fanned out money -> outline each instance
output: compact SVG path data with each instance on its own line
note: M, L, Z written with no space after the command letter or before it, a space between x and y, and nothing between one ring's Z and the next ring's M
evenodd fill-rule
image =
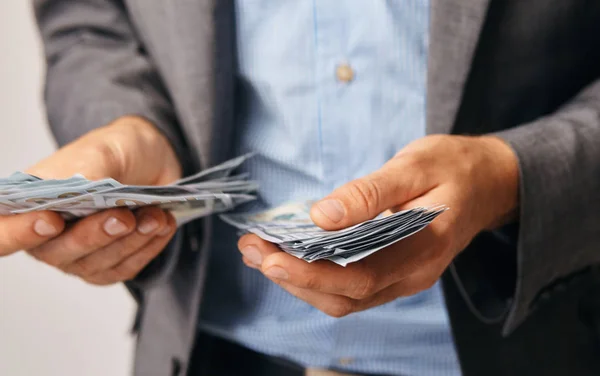
M246 233L253 233L265 240L277 244L283 251L308 262L325 259L345 267L347 264L358 261L388 246L414 234L428 226L435 218L448 208L444 205L429 207L419 207L402 211L386 216L381 216L338 231L324 231L313 223L309 215L310 208L315 201L307 201L286 204L276 208L256 213L226 214L220 215L221 219Z
M0 178L0 215L16 214L44 210L58 211L65 219L69 220L90 215L104 209L119 207L128 207L132 209L151 205L160 207L171 212L179 225L200 217L229 210L238 205L255 199L254 193L258 188L257 183L248 179L248 174L232 175L232 172L252 155L248 154L228 161L185 178L166 186L144 186L124 185L113 179L105 179L97 181L90 181L80 174L67 179L46 180L21 172L16 172L7 178Z

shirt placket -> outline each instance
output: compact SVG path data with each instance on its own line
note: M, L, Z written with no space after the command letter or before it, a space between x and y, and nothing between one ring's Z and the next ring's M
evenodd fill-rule
M316 56L315 78L316 82L319 114L318 129L319 145L321 152L322 179L326 189L332 189L342 183L347 175L343 165L346 148L350 141L350 127L341 125L341 111L347 110L346 104L341 100L345 91L350 89L351 82L355 79L355 72L347 55L346 40L347 17L343 13L346 5L337 1L321 0L314 0L314 25Z

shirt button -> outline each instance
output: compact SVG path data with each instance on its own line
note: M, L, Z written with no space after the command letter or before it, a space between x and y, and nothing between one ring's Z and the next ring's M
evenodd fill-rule
M353 80L354 76L354 72L352 68L349 64L344 63L339 65L338 65L336 69L336 73L337 79L341 82L347 83Z
M348 357L344 357L339 359L338 362L340 365L345 366L350 365L353 361L353 359Z

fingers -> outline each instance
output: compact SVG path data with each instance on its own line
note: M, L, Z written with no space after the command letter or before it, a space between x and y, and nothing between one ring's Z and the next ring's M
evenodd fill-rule
M440 278L432 278L425 273L418 273L390 286L367 298L353 301L351 307L351 312L356 312L365 310L391 302L399 298L411 296L431 288Z
M261 270L265 276L278 283L282 282L295 287L312 291L345 296L356 299L360 299L370 296L399 279L389 266L397 263L390 262L390 256L394 257L391 249L389 255L380 262L367 263L363 261L351 264L346 267L342 267L329 261L319 261L308 263L281 251L274 245L261 239L255 235L246 235L240 239L238 246L244 257L244 262L251 267ZM386 268L378 268L382 263Z
M165 230L167 234L172 230L168 225L168 218L166 213L161 209L154 207L145 207L135 212L136 230L125 236L87 255L85 255L64 266L64 272L82 277L87 277L109 269L117 265L150 242L156 234L162 234Z
M29 251L34 257L48 264L62 269L76 260L110 244L135 230L136 221L132 212L127 209L112 209L103 211L82 219L73 224L70 228L66 229L61 236L55 238Z
M23 249L28 249L36 247L51 239L61 233L64 229L65 225L64 221L58 213L46 211L39 212L0 217L0 256L6 256Z
M294 296L300 299L330 316L338 318L342 317L357 311L356 301L348 297L314 291L300 288L285 282L279 281L278 284L288 292Z
M177 228L175 220L171 215L156 207L146 207L137 211L135 215L129 209L112 209L98 213L80 220L71 227L64 231L62 235L29 250L34 257L48 264L56 267L70 274L76 275L91 283L102 285L110 284L132 279L162 251L174 234Z
M402 297L407 297L431 288L439 279L434 279L430 278L423 273L418 274L390 286L380 291L373 295L363 299L354 299L344 296L305 289L283 281L274 281L289 293L300 299L330 316L338 318L357 312L369 309L395 300Z
M278 283L284 282L289 285L302 289L316 292L339 295L358 300L368 299L391 286L419 274L434 276L433 280L438 278L452 258L448 250L450 244L437 226L431 226L412 236L396 243L358 262L352 263L345 268L328 261L306 262L281 251L274 245L254 235L247 235L241 238L238 245L243 255L245 264L260 270L265 276ZM422 288L418 285L415 289Z
M400 155L387 163L379 170L369 175L350 182L335 190L331 194L315 204L312 208L310 214L313 221L319 226L326 230L334 230L344 228L373 218L387 210L422 194L432 187L418 162L413 158L405 157Z
M363 311L395 300L402 297L410 296L430 288L434 285L437 280L426 280L421 281L420 277L410 278L388 287L374 295L364 299L354 299L344 296L319 292L298 287L283 281L277 281L276 283L292 295L300 299L330 316L338 318L346 316L352 313Z
M362 263L352 263L345 268L326 260L309 263L280 251L269 256L264 252L265 256L260 268L267 277L275 281L282 281L299 288L326 293L341 295L353 298L361 298L383 287L384 280ZM255 243L259 249L263 251L265 241Z
M99 285L108 285L133 279L154 259L163 251L175 233L177 228L175 220L171 215L167 215L167 224L162 231L157 233L152 239L120 263L109 269L98 273L89 277L84 278L87 282Z
M252 267L256 268L260 268L265 258L274 254L282 254L293 258L293 256L284 253L275 245L265 241L259 237L253 234L249 234L241 237L238 242L238 248L244 257L248 260Z

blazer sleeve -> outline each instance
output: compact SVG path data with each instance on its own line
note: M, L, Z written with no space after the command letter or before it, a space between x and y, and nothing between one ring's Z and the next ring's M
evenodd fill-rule
M497 258L484 255L489 249L468 252L458 257L450 270L472 310L483 321L494 322L503 321L503 334L507 335L514 331L538 305L540 301L549 298L554 290L560 290L568 282L578 280L588 272L593 272L600 263L600 80L587 85L576 97L552 114L523 125L495 133L512 147L518 158L520 173L520 210L518 223L499 230L495 235L497 244L503 244L496 253ZM504 295L507 311L493 302L502 300L492 294L475 294L465 290L466 281L473 278L469 275L475 265L480 266L487 263L489 267L476 278L472 291L483 291L485 286L502 286L491 291L512 290ZM500 265L508 266L508 271L499 273ZM510 265L516 265L516 273L510 270ZM516 247L516 263L515 253L510 251Z
M169 97L153 62L145 52L143 45L137 37L129 20L126 8L121 0L34 0L34 10L44 46L47 68L44 94L49 125L56 139L61 146L98 127L105 125L122 116L133 115L145 118L155 125L170 141L182 165L184 172L190 172L189 151L183 138ZM131 285L142 288L157 281L167 270L179 252L182 235L178 233L161 256L152 262Z

